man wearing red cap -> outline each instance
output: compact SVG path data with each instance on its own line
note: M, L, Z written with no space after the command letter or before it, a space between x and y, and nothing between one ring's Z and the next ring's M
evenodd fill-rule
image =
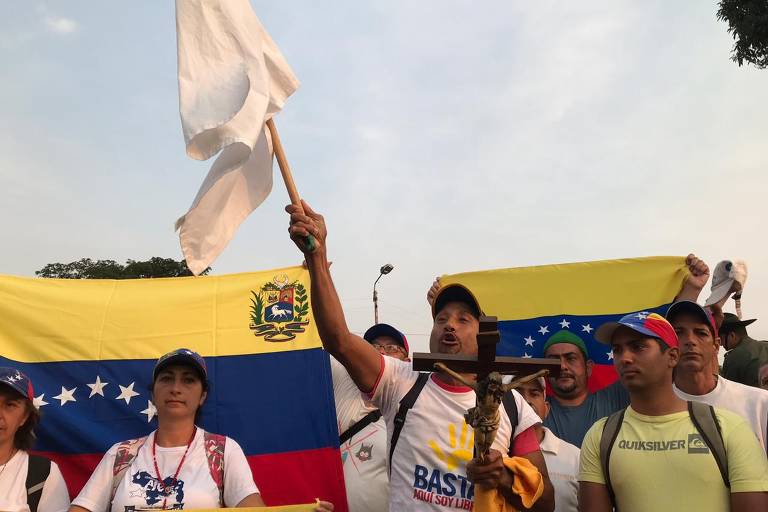
M706 413L714 416L724 446L727 470L721 472L721 462L713 454L709 438L704 438L700 426L693 422L689 404L675 395L672 387L673 373L681 355L673 326L657 313L640 312L624 316L619 321L606 323L596 331L595 339L611 346L615 368L630 395L630 406L618 416L601 419L588 431L582 446L580 465L580 509L591 512L609 512L614 509L624 512L689 510L751 512L768 509L768 464L749 426L744 419L729 411L709 408ZM618 426L612 434L606 433L608 421Z
M301 206L290 205L286 209L291 216L289 232L292 239L304 254L311 277L313 314L324 347L343 364L360 390L368 394L385 416L390 440L390 510L433 510L470 509L474 501L475 486L495 492L507 503L519 510L554 511L553 491L533 426L541 420L517 392L513 392L517 413L514 429L506 410L501 410L498 433L489 454L482 463L472 457L473 433L464 420L465 411L475 405L475 392L449 376L435 373L423 378L408 363L385 357L364 340L350 332L328 268L325 242L327 233L323 219L303 201ZM477 355L480 308L471 291L459 286L448 286L440 291L432 311L434 321L430 339L430 351L446 354ZM529 494L523 480L516 477L505 465L503 457L509 453L525 459L534 473L530 479L542 482L542 487ZM406 416L400 410L415 389L417 396ZM315 238L312 248L306 242L308 235ZM473 380L475 375L465 375L466 379Z

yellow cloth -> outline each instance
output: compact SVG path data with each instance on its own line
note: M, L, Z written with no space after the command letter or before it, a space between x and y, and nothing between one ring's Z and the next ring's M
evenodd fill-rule
M625 415L622 427L613 446L610 459L610 475L619 510L626 512L644 511L671 512L683 511L716 512L730 509L730 493L768 491L768 464L765 455L750 426L743 418L729 411L716 409L716 415L720 425L726 449L731 487L730 492L725 486L715 460L695 428L687 411L660 416L639 415L630 406ZM605 422L604 418L597 421L586 434L581 450L579 481L606 484L599 457L599 444Z
M542 495L544 486L543 477L535 466L527 459L520 457L503 457L504 464L515 476L512 491L519 496L523 505L529 509ZM511 512L516 510L508 503L498 489L487 489L476 485L473 510L477 512Z
M238 512L313 512L318 503L311 503L313 504L289 505L285 506L263 507L250 507L238 509ZM195 509L194 512L224 512L230 509Z

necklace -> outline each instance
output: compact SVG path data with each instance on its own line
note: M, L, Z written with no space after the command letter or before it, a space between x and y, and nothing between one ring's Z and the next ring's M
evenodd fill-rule
M156 457L156 451L157 441L156 443L157 432L153 438L152 454L156 475L160 489L164 496L162 508L164 510L166 509L167 495L165 491L167 486L163 482L159 469ZM196 435L197 428L196 426L187 444L185 451L173 476L170 485L172 487L176 485L178 476L180 473L190 447Z
M11 453L7 461L2 465L2 469L0 469L0 476L2 475L8 463L12 460L15 455L17 450L15 448Z

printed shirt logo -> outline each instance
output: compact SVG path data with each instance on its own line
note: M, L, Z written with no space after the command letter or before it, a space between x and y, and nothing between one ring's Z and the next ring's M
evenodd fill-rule
M688 454L701 453L707 454L711 452L703 439L699 433L688 434Z
M444 464L445 468L430 468L417 464L414 468L413 495L412 499L449 508L463 510L471 510L474 496L474 485L467 479L466 475L454 473L457 470L464 471L466 464L473 458L474 438L474 433L463 420L457 437L457 425L452 423L447 425L448 437L448 446L441 447L439 441L429 440L428 444L438 460Z
M130 497L136 497L143 498L147 506L152 507L156 505L161 505L164 499L167 500L167 507L174 509L183 509L184 489L184 480L174 480L173 477L167 477L161 481L146 471L137 471L131 478L132 483L139 485L141 488L130 493Z
M372 439L382 430L373 422L355 436L344 443L340 448L342 461L342 465L346 464L348 460L354 466L359 474L362 468L361 464L371 461L374 457L375 439ZM353 426L355 422L350 420L349 427Z
M306 288L298 281L289 282L287 274L279 274L270 282L263 285L258 292L252 291L250 314L250 328L256 337L264 337L265 341L276 342L290 341L296 338L296 334L305 332L305 328L308 324L309 306Z

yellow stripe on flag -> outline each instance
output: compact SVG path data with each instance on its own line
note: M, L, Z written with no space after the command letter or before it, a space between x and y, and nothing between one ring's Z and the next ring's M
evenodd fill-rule
M261 272L199 277L122 280L82 280L27 278L0 275L0 326L0 345L4 357L25 362L120 359L153 359L175 348L189 347L206 356L220 356L289 351L321 347L310 305L310 282L308 272L300 266ZM252 299L261 300L261 310L255 307ZM269 314L275 322L266 321Z
M563 314L573 315L618 314L646 309L668 303L678 294L688 274L684 257L647 257L493 270L454 274L441 277L441 284L462 283L475 294L485 314L504 320L516 320Z

